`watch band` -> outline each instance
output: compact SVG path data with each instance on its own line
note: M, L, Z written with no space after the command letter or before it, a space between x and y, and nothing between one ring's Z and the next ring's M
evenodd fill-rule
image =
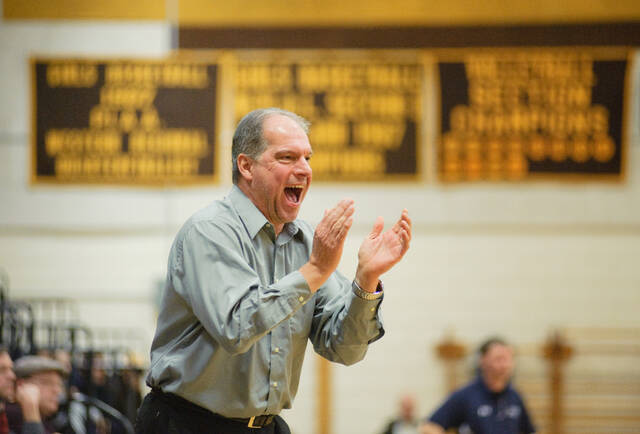
M354 278L353 284L354 282L354 287L353 289L355 294L359 297L366 300L375 300L379 298L383 295L384 286L381 280L379 280L375 292L371 293L363 290Z

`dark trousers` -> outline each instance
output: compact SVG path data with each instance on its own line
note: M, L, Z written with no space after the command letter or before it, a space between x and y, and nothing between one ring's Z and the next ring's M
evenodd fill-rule
M289 428L285 421L278 415L271 424L260 428L251 428L241 422L223 417L173 395L160 392L152 391L144 399L138 411L135 426L136 434L273 434L290 434Z

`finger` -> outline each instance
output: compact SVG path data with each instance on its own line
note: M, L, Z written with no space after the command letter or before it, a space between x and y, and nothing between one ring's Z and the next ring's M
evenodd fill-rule
M346 237L353 223L353 217L348 217L345 221L343 225L341 226L340 231L337 236L341 239L347 238Z
M330 220L335 221L346 215L347 217L353 214L355 209L353 200L347 199L341 201L333 208L329 210Z
M403 209L403 210L401 213L401 215L398 221L406 221L410 222L411 220L409 216L408 211L407 209Z
M398 235L399 235L399 240L401 244L401 256L403 256L409 248L411 239L411 234L409 230L405 228L403 228Z
M409 228L409 232L410 232L411 224L411 220L408 215L408 210L404 209L401 214L400 218L399 219L394 226L394 232L398 233L403 229Z
M344 206L347 206L346 210L349 215L349 213L353 214L353 206L349 207L349 204L342 201L334 207L329 209L325 209L323 217L316 227L316 230L318 233L328 235L333 232L335 233L337 229L343 222L338 222L340 216L344 214L345 210Z
M353 220L354 208L352 204L350 207L345 210L343 214L339 216L337 220L331 225L331 230L339 235L346 229L347 232ZM345 229L345 224L349 219L351 222Z
M343 199L333 208L329 209L325 217L331 224L337 220L344 214L349 212L353 213L354 206L353 204L353 200L349 199Z
M342 199L332 210L340 214L346 211L348 208L353 207L354 201L351 199Z
M380 234L382 231L384 227L384 221L383 217L379 216L376 220L373 226L372 230L369 235L369 238L377 238Z
M412 221L407 210L405 209L404 209L402 214L401 217L402 220L405 221L410 225L412 224Z
M410 233L406 231L403 231L402 235L403 245L403 250L402 248L403 254L408 250L408 249L410 245L411 237Z
M410 240L412 236L412 230L411 232L412 227L411 222L410 220L404 220L401 222L401 226L404 231L406 231L409 237Z
M403 212L404 218L404 222L405 222L407 227L408 227L407 231L410 239L412 238L412 221L408 214L408 212L406 209L404 213Z

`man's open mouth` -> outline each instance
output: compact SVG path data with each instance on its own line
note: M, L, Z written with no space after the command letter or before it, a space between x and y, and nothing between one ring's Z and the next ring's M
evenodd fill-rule
M304 190L304 186L302 185L293 185L291 186L287 186L284 190L286 198L290 201L297 204L300 200L302 194Z

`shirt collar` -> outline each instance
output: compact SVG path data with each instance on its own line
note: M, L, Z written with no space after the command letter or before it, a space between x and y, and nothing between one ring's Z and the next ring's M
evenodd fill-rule
M265 216L262 213L244 193L237 185L234 185L228 196L250 236L253 239L264 226L269 223ZM293 236L299 232L299 225L294 221L284 225L283 231Z

